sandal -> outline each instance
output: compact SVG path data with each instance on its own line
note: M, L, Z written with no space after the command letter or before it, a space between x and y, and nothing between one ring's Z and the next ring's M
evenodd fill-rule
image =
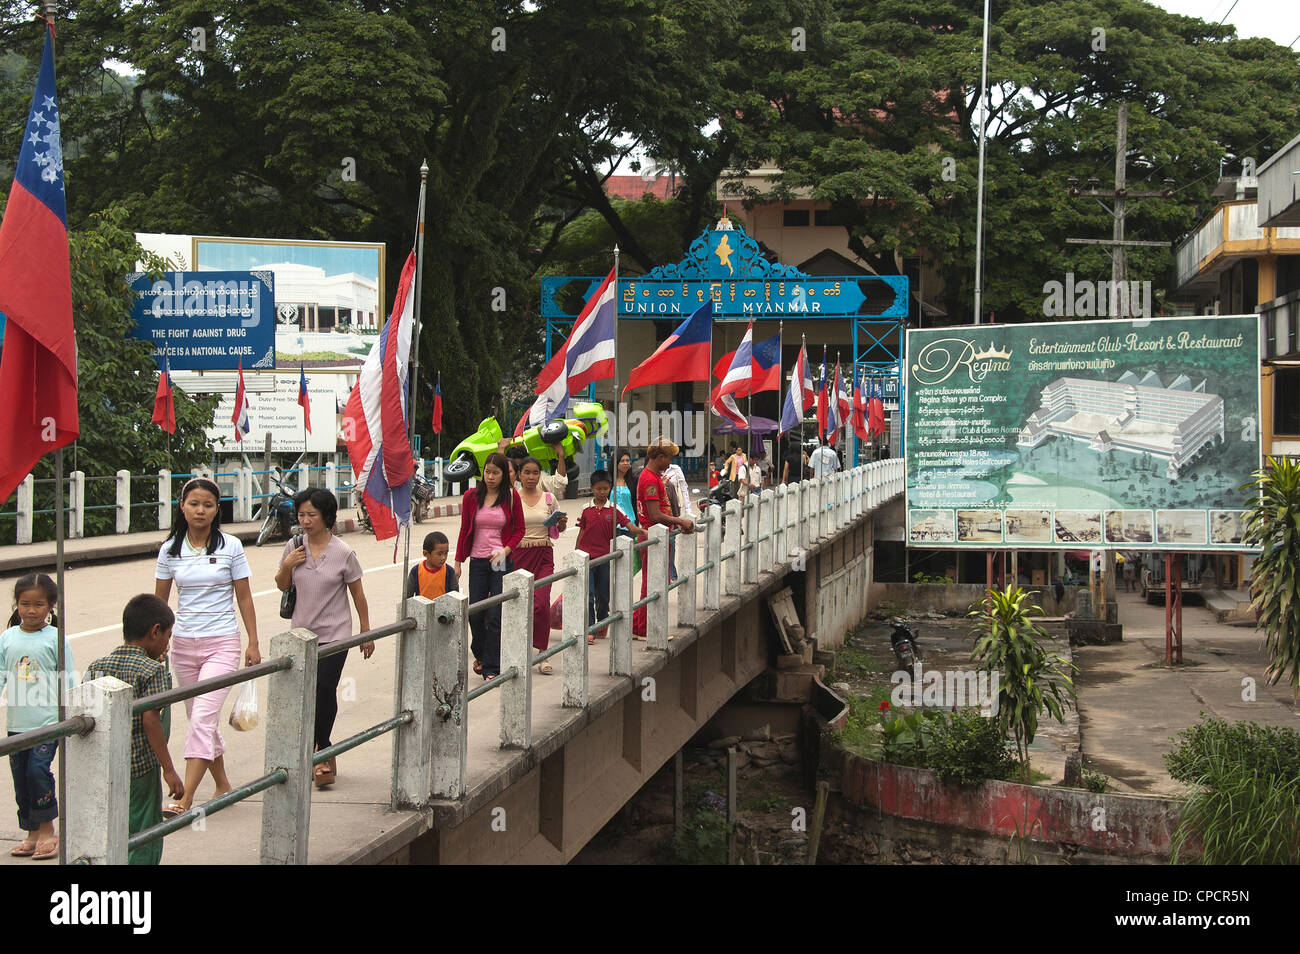
M482 676L483 672L481 661L475 658L472 668L474 673Z
M539 667L540 674L545 675L552 675L554 671L552 666L548 663L542 663Z
M335 757L330 759L316 767L314 774L314 783L317 788L323 788L332 784L336 781L337 773L337 766Z
M59 854L59 839L57 835L52 838L38 843L35 852L31 857L35 861L57 859Z
M189 810L177 802L173 802L163 806L161 814L165 820L173 819Z
M14 857L29 857L36 853L37 847L37 843L28 839L15 846L11 850L10 855Z

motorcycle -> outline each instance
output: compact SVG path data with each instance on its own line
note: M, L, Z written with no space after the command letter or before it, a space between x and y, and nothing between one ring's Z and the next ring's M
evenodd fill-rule
M278 532L284 539L289 539L300 530L296 525L296 515L293 502L295 496L285 485L279 473L268 475L269 481L277 487L274 493L264 505L264 519L256 540L256 546L260 547Z
M915 677L915 668L917 663L921 658L916 642L916 637L910 627L899 621L890 621L891 631L890 640L899 668L908 672L910 676Z

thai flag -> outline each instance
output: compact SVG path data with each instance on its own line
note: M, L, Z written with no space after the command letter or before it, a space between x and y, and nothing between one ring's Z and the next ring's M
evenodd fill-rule
M844 379L840 370L839 362L837 361L835 373L835 382L837 409L836 419L841 427L848 421L851 410L851 398L847 390Z
M827 443L833 447L836 443L839 433L841 422L839 414L837 390L838 370L838 364L836 370L825 386L829 388L826 430L824 436Z
M748 423L735 404L735 398L748 395L752 379L753 346L752 341L753 323L751 319L742 341L733 354L731 363L716 390L716 397L711 402L714 412L731 420L739 427L747 427Z
M442 401L440 385L440 372L438 373L436 383L433 407L432 424L432 430L435 435L440 435L442 428Z
M883 398L883 393L879 379L873 376L871 391L868 407L868 433L873 434L884 434L886 429L884 417Z
M854 432L859 439L865 441L870 439L870 433L867 428L866 413L866 385L861 375L857 380L853 395L853 407L851 421Z
M417 258L412 250L402 270L391 314L365 361L344 412L343 430L356 484L361 488L377 541L397 535L398 525L410 523L410 482L415 470L407 430L407 389L413 321L413 285Z
M175 432L176 426L175 405L169 366L169 359L165 354L164 363L164 368L160 376L151 420L170 434Z
M814 402L813 384L805 348L801 347L791 378L790 387L783 407L780 424L781 432L784 433L800 425L807 410Z
M713 305L712 301L706 301L664 341L652 355L631 371L623 396L630 390L655 384L682 381L708 380L710 372L709 363Z
M751 371L751 385L749 393L757 393L768 390L781 390L781 333L774 336L753 346L753 363Z
M535 393L539 396L515 428L515 436L519 436L527 426L538 426L565 415L571 395L582 390L595 381L614 377L614 325L616 318L616 280L612 269L581 311L565 344L553 355L539 375Z
M242 372L242 359L240 359L238 367L238 375L237 388L231 420L234 427L235 439L239 443L251 430L250 405Z
M307 388L307 380L305 377L305 367L300 362L300 385L297 403L304 409L304 422L305 430L309 433L311 432L310 413L310 400Z
M75 441L79 431L77 396L77 348L73 321L60 124L50 35L47 31L41 63L12 187L0 226L0 310L7 318L0 368L0 500L7 499L45 453Z

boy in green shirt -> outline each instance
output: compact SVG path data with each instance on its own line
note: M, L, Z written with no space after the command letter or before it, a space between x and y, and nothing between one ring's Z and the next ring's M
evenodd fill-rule
M172 688L170 674L163 658L169 646L174 616L166 602L151 594L140 594L129 600L123 614L124 644L90 665L85 678L89 680L105 675L114 676L131 686L134 700ZM169 710L164 709L134 714L132 726L129 832L133 835L163 821L160 773L172 799L184 797L183 784L174 767L167 746L170 724ZM161 860L163 839L128 853L128 865L157 865Z

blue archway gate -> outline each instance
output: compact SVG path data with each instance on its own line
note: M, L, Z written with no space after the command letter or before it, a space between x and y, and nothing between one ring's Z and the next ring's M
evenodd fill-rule
M745 229L724 219L716 228L706 228L691 244L684 258L640 276L620 276L617 285L618 319L683 321L706 301L714 302L714 321L784 320L793 324L786 334L798 334L799 322L833 319L850 321L854 376L864 373L885 377L887 397L897 395L902 355L902 321L908 314L909 278L894 275L812 276L794 267L770 262ZM575 284L577 308L594 293L604 276L549 276L541 280L540 313L546 324L545 359L550 360L557 341L562 343L576 317L576 310L566 310L558 298ZM813 341L809 343L809 363L817 364Z

